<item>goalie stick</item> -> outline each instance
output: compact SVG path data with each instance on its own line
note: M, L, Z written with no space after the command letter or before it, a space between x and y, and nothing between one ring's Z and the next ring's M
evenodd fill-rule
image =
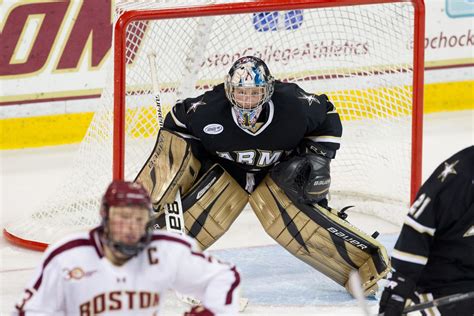
M181 235L185 235L184 219L181 201L180 190L178 189L173 203L168 203L165 208L165 217L166 227L167 231L175 232ZM163 118L161 99L160 91L160 87L158 79L158 71L156 63L156 54L152 52L147 55L149 63L152 81L152 90L154 97L157 114L157 117L160 129L162 128L164 123Z
M152 83L152 91L154 96L155 104L157 112L157 117L160 129L161 127L162 129L164 123L163 118L160 90L159 82L157 76L158 73L156 63L156 54L154 53L149 53L148 55L148 59L151 73Z
M182 206L180 189L178 189L174 201L171 203L167 203L165 210L165 222L167 231L173 232L181 235L185 235L185 228L183 210ZM148 59L151 73L152 83L152 90L154 97L157 113L157 117L160 129L162 128L164 123L163 116L161 99L159 82L157 77L158 73L156 62L156 54L152 52L148 54ZM194 298L175 292L178 298L182 301L192 306L199 305L200 301ZM243 312L248 304L248 299L241 297L239 301L239 312Z

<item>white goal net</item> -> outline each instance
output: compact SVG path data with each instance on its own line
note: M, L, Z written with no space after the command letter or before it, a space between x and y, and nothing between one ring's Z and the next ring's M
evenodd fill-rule
M155 55L156 72L165 115L177 99L200 94L221 82L234 61L247 54L262 58L277 79L297 83L308 92L328 95L340 114L344 129L341 148L331 166L332 181L330 206L355 205L361 211L374 214L399 224L409 204L411 183L419 180L419 167L413 159L421 154L420 141L412 136L419 135L420 110L417 103L423 76L417 73L422 57L414 50L422 34L417 27L417 2L380 1L359 5L344 1L333 7L334 1L294 1L292 5L279 1L266 1L237 3L226 1L226 7L214 2L198 9L194 7L183 10L185 3L134 2L117 4L117 13L127 12L133 17L124 31L125 50L111 54L116 58L122 56L126 71L125 77L113 72L113 65L97 111L77 154L73 170L57 193L26 219L19 220L6 227L6 235L15 242L34 248L50 243L72 231L91 227L99 223L98 211L101 195L112 178L113 154L114 82L124 83L125 117L125 151L124 178L133 180L150 154L159 130L148 56ZM162 12L158 8L172 5L176 7ZM203 4L210 1L193 2Z

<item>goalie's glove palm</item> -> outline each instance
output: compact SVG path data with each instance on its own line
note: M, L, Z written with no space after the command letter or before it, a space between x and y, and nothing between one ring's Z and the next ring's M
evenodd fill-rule
M307 154L294 156L289 159L278 164L271 170L271 177L280 188L282 188L289 198L298 203L303 203L310 204L317 203L325 198L328 192L330 184L330 159L314 154Z

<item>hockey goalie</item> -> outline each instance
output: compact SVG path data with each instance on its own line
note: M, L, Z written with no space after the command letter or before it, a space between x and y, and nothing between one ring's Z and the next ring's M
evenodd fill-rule
M247 56L239 59L234 63L222 83L200 96L179 101L167 115L152 154L136 178L151 194L157 222L162 228L165 224L165 205L174 201L176 194L180 192L186 233L195 238L203 249L208 248L226 232L248 202L267 233L289 252L350 291L348 285L349 273L356 269L361 277L362 286L366 295L375 293L378 281L389 272L390 264L385 248L373 238L354 227L345 220L345 213L328 208L327 197L330 185L330 163L340 146L342 127L339 115L327 96L308 93L295 84L281 82L273 78L266 64L259 58Z

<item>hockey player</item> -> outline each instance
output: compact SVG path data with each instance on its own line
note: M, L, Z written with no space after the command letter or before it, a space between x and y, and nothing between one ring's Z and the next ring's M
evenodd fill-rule
M376 290L376 282L389 271L388 257L384 248L375 240L353 227L341 217L345 215L327 207L327 196L330 184L330 164L340 146L342 127L338 112L327 96L308 93L293 83L285 83L274 79L265 63L259 58L247 56L239 59L234 63L222 84L199 96L179 101L167 115L153 152L136 179L150 192L158 224L164 226L164 205L173 202L178 190L183 194L182 202L186 232L197 240L204 250L224 234L245 206L248 201L268 234L295 256L322 272L343 286L347 285L350 270L359 269L367 295Z
M238 287L241 279L235 267L220 262L196 249L194 240L188 237L165 232L152 232L149 222L152 210L149 195L141 185L131 182L113 181L103 196L101 211L102 224L89 232L72 236L48 248L41 263L21 300L15 307L18 315L159 315L163 297L168 289L174 289L184 294L188 294L201 300L203 306L194 307L186 316L233 315L238 311Z
M381 297L379 312L386 316L401 315L408 299L416 303L430 301L437 298L458 293L464 293L474 291L474 145L457 153L442 163L437 168L420 189L414 202L407 216L392 254L393 271ZM424 315L443 315L470 316L474 315L474 302L472 299L445 306L434 307L423 312Z

